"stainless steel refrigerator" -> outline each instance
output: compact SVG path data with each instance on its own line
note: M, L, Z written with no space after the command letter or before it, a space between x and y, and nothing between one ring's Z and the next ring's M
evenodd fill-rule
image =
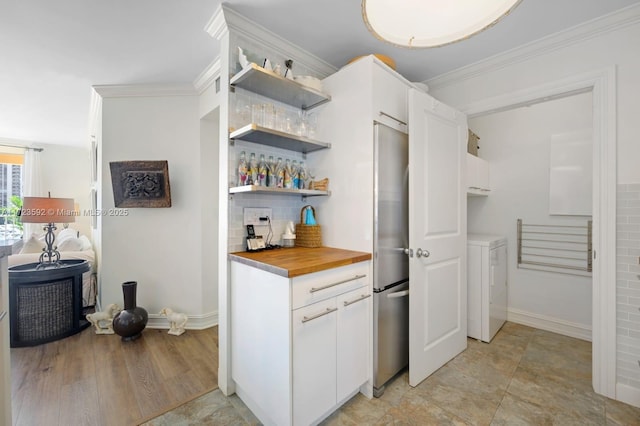
M409 357L409 262L404 250L409 247L408 234L408 138L406 134L379 123L374 123L374 262L373 277L374 287L374 346L373 350L374 382L374 397L382 395L386 383L399 372L408 365Z

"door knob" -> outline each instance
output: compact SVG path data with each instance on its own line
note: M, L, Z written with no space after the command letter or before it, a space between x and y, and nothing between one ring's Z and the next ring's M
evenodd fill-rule
M430 254L428 250L424 250L420 248L418 248L416 252L416 257L421 258L419 257L423 257L426 258L430 256Z
M406 248L403 250L404 254L408 255L409 257L413 257L413 249L407 248Z

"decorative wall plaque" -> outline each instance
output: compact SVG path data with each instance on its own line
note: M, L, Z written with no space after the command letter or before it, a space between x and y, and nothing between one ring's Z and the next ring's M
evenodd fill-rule
M121 161L119 162L110 162L110 166L115 206L124 208L137 207L155 208L160 207L171 207L170 187L167 161Z

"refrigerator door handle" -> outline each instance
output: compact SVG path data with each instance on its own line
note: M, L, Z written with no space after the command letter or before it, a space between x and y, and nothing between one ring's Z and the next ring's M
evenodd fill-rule
M392 293L389 293L386 297L390 299L395 298L399 298L404 297L409 295L409 290L405 290L396 292Z

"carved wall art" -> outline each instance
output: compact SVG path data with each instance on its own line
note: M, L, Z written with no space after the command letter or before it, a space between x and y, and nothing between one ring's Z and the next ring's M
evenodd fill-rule
M115 206L124 208L135 207L155 208L160 207L171 207L170 187L167 161L121 161L119 162L110 162L110 166Z

